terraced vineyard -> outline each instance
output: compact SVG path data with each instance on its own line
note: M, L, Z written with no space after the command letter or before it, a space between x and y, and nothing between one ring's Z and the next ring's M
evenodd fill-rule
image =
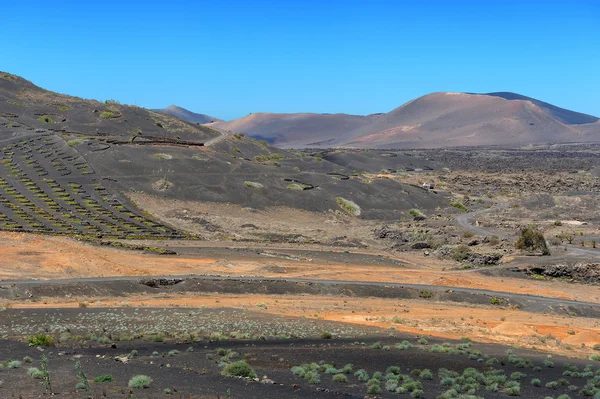
M144 238L181 238L181 234L169 227L150 219L129 206L124 199L104 186L100 177L96 175L90 164L59 135L44 133L22 139L16 138L2 147L2 158L0 162L0 230L35 232L68 235L80 235L92 237L139 239Z

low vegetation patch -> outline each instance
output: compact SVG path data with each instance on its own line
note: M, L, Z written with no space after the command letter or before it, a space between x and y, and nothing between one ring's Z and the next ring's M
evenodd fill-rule
M468 212L468 209L462 202L458 201L454 201L450 203L450 205L462 211L463 212Z
M142 389L149 388L153 381L151 377L144 375L136 375L129 380L128 385L131 388L138 389Z
M115 113L114 113L111 111L104 111L98 116L103 119L110 119L115 117Z
M27 341L30 347L31 346L53 346L54 344L54 337L50 335L40 334L36 335L33 335L28 337Z
M230 376L234 376L248 378L256 378L256 373L252 367L244 360L240 360L226 365L222 373L223 375Z
M244 184L247 187L260 189L259 188L264 188L263 184L256 182L249 181L245 181Z
M426 218L425 214L424 214L418 209L411 209L409 212L412 217L413 215L414 220L425 220Z
M345 199L341 197L337 197L336 200L339 206L347 212L355 216L360 216L361 212L361 208L355 203L352 201Z
M54 123L54 120L47 116L41 116L37 118L39 119L37 120L47 123Z

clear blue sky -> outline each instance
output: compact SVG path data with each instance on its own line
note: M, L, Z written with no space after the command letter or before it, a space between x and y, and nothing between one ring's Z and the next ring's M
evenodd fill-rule
M251 112L341 112L363 114L388 111L411 99L435 91L460 91L473 92L512 91L600 117L600 1L596 0L497 0L393 1L313 0L113 1L53 1L17 0L2 3L0 70L18 74L45 88L87 98L112 99L149 108L164 107L174 103L194 111L226 119L244 116Z

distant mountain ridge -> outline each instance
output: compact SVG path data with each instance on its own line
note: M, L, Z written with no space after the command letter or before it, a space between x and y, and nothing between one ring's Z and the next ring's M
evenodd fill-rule
M600 141L600 118L564 109L545 102L515 93L503 92L481 94L446 92L439 92L426 95L410 101L389 112L365 116L341 114L313 114L309 113L289 114L255 113L232 121L215 123L216 127L266 140L273 145L285 148L318 147L393 148L427 148L467 146L516 145L550 143Z
M153 111L174 116L192 123L197 123L204 124L214 122L218 122L222 120L208 115L203 114L195 113L184 108L174 105L170 105L169 107L161 109L153 109Z

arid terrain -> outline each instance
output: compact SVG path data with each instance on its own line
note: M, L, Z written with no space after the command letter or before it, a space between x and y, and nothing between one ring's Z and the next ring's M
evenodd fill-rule
M48 92L17 76L1 73L0 86L0 397L127 398L397 398L557 398L600 397L600 213L600 146L592 144L549 144L468 148L377 150L314 148L283 150L244 135L112 101L103 103ZM592 123L587 116L498 92L484 99L513 107L513 101L528 101L536 116L569 131L577 123ZM531 243L531 231L544 239Z

